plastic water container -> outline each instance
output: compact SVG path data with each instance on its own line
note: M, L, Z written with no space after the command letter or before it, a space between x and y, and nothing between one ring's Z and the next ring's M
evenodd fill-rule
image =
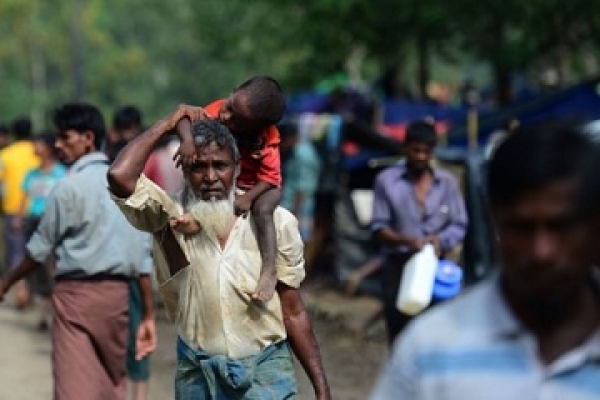
M448 260L439 260L434 282L433 293L433 298L436 300L446 300L455 297L460 292L463 275L463 271L462 268L453 262Z
M428 306L431 302L435 277L438 265L438 261L433 244L426 244L421 250L410 258L405 265L396 300L396 306L400 312L410 315L416 315Z

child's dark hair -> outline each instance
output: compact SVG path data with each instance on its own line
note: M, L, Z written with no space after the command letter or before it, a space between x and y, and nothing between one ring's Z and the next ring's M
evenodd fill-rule
M286 108L286 103L284 94L279 83L274 78L267 76L256 76L246 81L236 88L233 92L242 91L247 95L248 103L249 108L254 117L266 126L276 124L283 118Z

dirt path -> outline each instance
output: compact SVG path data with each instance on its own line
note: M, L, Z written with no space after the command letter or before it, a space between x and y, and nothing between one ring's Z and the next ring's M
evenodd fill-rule
M313 317L314 328L321 347L324 362L332 388L335 400L362 400L367 398L387 352L380 322L373 324L369 330L370 339L358 339L346 328L362 323L362 319L376 308L376 303L369 299L346 299L332 292L326 292L305 297ZM0 303L0 400L37 400L52 399L51 390L52 384L50 362L51 347L49 334L36 330L37 314L35 310L18 313L11 307L9 303ZM150 383L150 400L173 399L173 379L175 368L174 340L176 331L164 318L160 318L158 326L159 332L159 346L152 358L152 375ZM300 394L299 400L313 399L311 387L299 364L297 370Z

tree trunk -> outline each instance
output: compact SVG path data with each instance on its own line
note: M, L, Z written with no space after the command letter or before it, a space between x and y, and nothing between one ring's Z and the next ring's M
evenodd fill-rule
M419 98L423 100L428 98L427 90L427 86L429 83L430 78L429 57L429 41L427 35L427 31L424 25L424 19L422 10L423 6L419 0L415 4L415 20L417 24L416 29L416 48L418 68L417 75Z
M46 104L47 96L46 60L38 38L40 27L40 16L38 4L35 4L31 14L28 46L30 62L31 84L32 101L31 106L31 115L34 127L40 127L44 126L44 111Z
M83 31L82 27L83 9L83 4L84 0L73 0L74 9L71 33L71 60L73 79L73 95L75 100L79 101L83 100L85 93L84 71L83 64Z
M40 127L44 125L44 109L46 105L47 93L46 65L44 57L36 43L32 40L30 44L31 81L32 95L32 118L34 126Z
M512 100L511 69L507 66L502 63L496 62L494 66L495 85L496 91L496 101L498 106L504 106L510 104Z
M430 73L430 62L429 41L421 31L417 40L418 69L418 79L419 95L421 99L428 99L427 87L429 83L431 74Z

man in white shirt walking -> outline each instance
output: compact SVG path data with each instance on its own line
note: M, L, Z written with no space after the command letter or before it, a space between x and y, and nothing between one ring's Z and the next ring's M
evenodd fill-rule
M174 200L142 174L145 162L158 140L172 130L184 116L194 121L199 108L182 106L172 114L156 123L122 150L109 171L110 188L119 207L134 226L153 233L158 250L156 261L157 277L170 315L175 318L179 326L178 363L175 386L176 398L216 399L225 396L247 399L271 399L290 398L297 393L290 346L310 377L317 399L331 399L317 344L305 309L297 289L304 277L303 246L295 218L281 207L275 213L277 232L277 294L265 303L253 301L252 296L260 273L261 259L256 237L256 227L251 215L236 217L234 213L235 179L239 171L239 153L233 137L223 125L211 120L201 121L193 126L196 155L184 160L186 185L179 199ZM172 230L168 225L186 212L203 226L198 234L186 236Z

